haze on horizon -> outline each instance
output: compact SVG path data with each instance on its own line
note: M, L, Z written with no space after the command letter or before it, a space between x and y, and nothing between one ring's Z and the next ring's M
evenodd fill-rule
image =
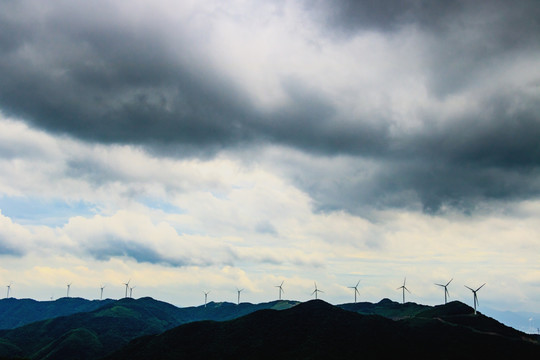
M443 303L443 294L437 284L453 279L448 298L472 305L471 288L487 283L479 294L480 305L503 310L538 310L540 303L540 57L540 5L537 1L424 1L420 0L304 1L167 1L0 0L0 285L13 283L10 296L42 300L66 295L66 284L72 283L70 295L98 299L101 284L105 284L104 297L122 298L126 280L133 279L135 297L149 296L178 305L202 304L204 291L211 290L208 301L236 301L236 288L243 288L242 301L259 302L277 299L276 285L284 281L284 299L309 300L314 281L325 293L319 297L334 304L353 301L351 287L361 279L359 300L376 302L385 297L400 302L402 280L407 276L407 300L427 304Z

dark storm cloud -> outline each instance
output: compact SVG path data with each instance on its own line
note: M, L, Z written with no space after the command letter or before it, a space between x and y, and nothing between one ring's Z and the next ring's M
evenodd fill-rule
M341 108L320 89L314 88L293 76L280 78L287 103L262 112L253 104L245 89L210 64L197 49L207 41L204 33L185 35L181 24L173 29L161 23L159 18L131 17L109 2L58 2L59 6L29 1L0 1L0 110L53 132L64 133L95 142L141 144L152 150L194 154L212 154L224 148L261 143L276 143L319 155L333 156L342 154L372 159L382 166L366 183L353 181L345 185L336 179L333 186L299 181L324 208L344 208L352 211L359 205L352 205L353 199L383 206L401 206L416 196L426 211L435 211L445 204L462 204L486 198L518 198L538 195L539 148L537 138L540 133L538 79L479 98L482 104L480 112L471 111L441 122L442 114L422 113L423 126L415 131L392 134L392 111L354 115ZM306 11L316 19L323 19L322 35L340 41L368 31L388 35L409 27L415 28L422 43L425 84L429 95L441 100L470 89L485 78L498 77L500 71L540 54L540 6L534 1L374 1L342 1L313 3Z
M54 8L43 15L23 12L25 2L3 2L0 21L11 34L1 38L0 77L0 106L5 113L24 119L50 131L70 134L88 140L110 143L115 142L151 145L155 148L172 146L204 152L212 152L225 147L262 140L288 144L322 152L369 150L372 146L379 147L386 130L383 126L361 125L353 129L332 123L336 109L314 89L310 89L294 79L283 79L285 90L291 102L268 113L263 113L255 109L244 90L238 88L233 82L209 67L204 67L204 59L197 58L192 48L198 46L179 36L172 40L166 29L143 23L126 25L113 7L97 10L92 6L81 2L78 7Z
M11 33L1 39L0 82L0 98L2 110L52 131L69 133L84 139L107 142L142 143L177 143L197 146L218 147L238 141L249 133L240 123L250 114L239 111L240 104L234 96L235 90L231 84L223 82L215 72L200 67L196 59L191 58L191 43L172 44L166 30L148 28L144 23L138 26L119 23L121 16L112 9L93 12L86 3L80 3L80 8L57 9L50 14L28 19L18 7L24 7L21 3L3 2L0 21Z
M463 6L461 1L397 0L339 0L335 1L308 1L304 3L306 10L312 10L315 16L333 31L346 35L353 35L359 31L395 31L410 24L428 26L432 28L440 28L448 17L452 17L459 13Z

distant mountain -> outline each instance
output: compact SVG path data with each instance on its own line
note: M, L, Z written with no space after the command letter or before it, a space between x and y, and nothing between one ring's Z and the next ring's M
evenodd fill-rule
M454 359L477 359L540 358L540 343L538 338L507 327L481 314L473 315L470 307L458 302L426 309L401 320L393 320L377 315L364 315L327 304L320 300L313 300L282 311L263 310L232 320L223 322L207 321L186 324L157 335L146 336L134 340L125 347L107 357L106 360L169 359L326 359L365 358L390 359L411 357L421 358Z
M482 311L484 314L494 318L509 326L521 331L529 333L540 334L540 313L537 313L521 311L516 312L512 311L501 311L485 307L484 306Z
M84 312L92 311L107 304L116 301L111 299L101 300L88 300L80 298L61 298L54 301L38 301L30 299L22 299L9 298L0 300L0 329L12 329L18 327L37 321Z
M125 299L107 302L101 307L92 311L57 317L32 323L14 329L0 330L0 357L15 356L37 359L97 359L123 346L133 339L144 335L157 334L181 324L203 320L226 320L239 317L261 309L279 309L294 306L297 302L280 301L258 304L243 303L236 305L229 303L209 303L206 307L179 308L170 304L149 298ZM74 308L79 300L71 298L64 302L64 306ZM72 300L76 304L69 304Z

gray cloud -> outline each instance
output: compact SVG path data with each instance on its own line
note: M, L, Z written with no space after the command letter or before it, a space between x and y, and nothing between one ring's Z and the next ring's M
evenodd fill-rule
M211 262L202 262L201 259L190 258L179 256L174 257L165 255L158 252L150 246L140 243L115 237L112 237L99 243L89 244L84 248L86 252L97 260L103 261L107 261L114 257L128 257L140 263L158 264L176 267L195 265L199 266L204 265L209 265Z
M0 237L0 255L6 255L20 257L24 255L26 253L22 249L15 246L7 241L1 236Z
M540 8L536 1L495 2L369 1L318 2L307 11L315 19L324 19L320 35L339 41L369 31L391 36L408 27L416 29L425 68L422 74L429 97L439 101L466 93L482 105L475 109L464 108L458 116L418 109L422 126L414 131L392 132L396 120L391 109L383 113L366 111L363 115L342 108L322 90L293 75L280 75L280 83L288 101L263 112L254 104L245 89L210 63L198 49L206 42L205 34L187 34L181 25L172 29L151 16L137 20L106 2L60 2L39 7L32 1L0 2L0 110L55 133L65 133L86 140L107 143L141 144L151 150L174 155L211 155L222 149L259 144L280 144L319 156L351 156L378 162L379 168L368 180L343 182L339 179L329 183L307 180L300 174L294 178L316 199L322 209L358 209L352 201L383 206L404 206L417 198L426 211L436 211L445 205L469 208L482 199L514 199L539 195L538 176L540 153L537 139L540 134L538 86L538 74L531 74L530 83L518 83L513 89L475 90L474 86L480 82L504 75L509 69L539 56Z

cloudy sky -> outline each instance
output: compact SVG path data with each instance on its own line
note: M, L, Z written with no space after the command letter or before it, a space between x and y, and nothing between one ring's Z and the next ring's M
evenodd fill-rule
M275 1L65 0L0 0L0 280L15 297L43 300L65 296L67 283L72 283L70 295L97 299L100 285L106 285L104 296L118 299L124 295L123 283L130 279L135 297L150 296L181 306L201 304L204 290L210 290L209 301L236 301L236 288L245 288L241 300L255 302L274 300L282 280L286 298L308 300L316 280L323 299L335 304L353 301L352 287L360 280L360 301L401 300L399 288L406 276L410 302L441 304L445 295L435 284L454 279L449 287L450 297L472 305L472 294L465 288L487 284L479 293L480 305L505 310L537 310L540 305L540 9L538 1L329 1L279 0Z

